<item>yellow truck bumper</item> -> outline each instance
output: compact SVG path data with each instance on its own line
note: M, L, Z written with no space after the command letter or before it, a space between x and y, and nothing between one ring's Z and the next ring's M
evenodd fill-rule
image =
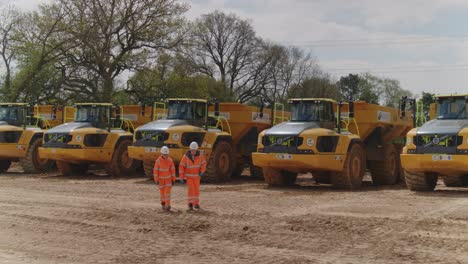
M464 174L468 173L468 155L455 155L433 154L401 154L401 164L404 169L411 173L420 173L429 172L438 173L444 175L449 175Z
M128 149L128 154L130 158L138 160L155 160L159 157L160 153L160 149L155 147L143 147L129 146Z
M344 162L346 158L346 155L322 155L300 154L265 153L252 153L253 165L260 167L267 167L295 172L322 171L342 171Z
M129 157L134 159L141 160L148 160L155 161L160 155L160 148L152 147L145 147L129 146L128 149L128 153ZM173 160L176 164L181 160L183 156L187 151L187 149L177 148L170 148L170 153L169 155Z
M26 155L28 145L14 144L0 144L0 159L13 159L24 158Z
M79 149L57 148L45 148L41 147L39 150L39 156L43 159L49 159L75 163L86 162L106 163L111 161L113 152L112 149Z

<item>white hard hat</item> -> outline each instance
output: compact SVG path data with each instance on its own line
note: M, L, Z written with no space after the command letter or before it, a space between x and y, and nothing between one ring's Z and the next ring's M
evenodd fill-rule
M164 155L168 155L169 153L169 148L167 146L163 146L160 151L162 155L163 154Z
M190 150L197 150L198 148L199 147L197 142L191 142L190 145Z

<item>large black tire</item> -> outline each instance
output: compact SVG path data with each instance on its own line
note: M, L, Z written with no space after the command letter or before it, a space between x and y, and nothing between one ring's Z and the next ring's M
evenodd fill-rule
M254 166L253 164L250 164L249 169L250 169L250 173L251 177L259 179L263 179L264 178L263 171L261 167Z
M128 147L132 144L131 140L125 139L116 145L111 161L105 165L105 169L106 173L113 177L117 177L129 175L134 174L138 165L138 160L133 159L128 156Z
M316 183L323 184L331 184L331 173L328 171L316 171L312 173L314 179Z
M146 177L149 179L154 179L153 171L154 167L155 161L149 160L144 160L143 163L143 165L145 176Z
M0 173L3 173L7 171L11 165L11 161L9 160L0 160Z
M467 175L463 175L461 176L443 176L443 180L444 184L448 187L461 187L468 186L468 177Z
M400 169L401 166L400 163L399 153L393 144L387 144L384 148L384 156L382 161L374 161L370 162L370 168L372 180L374 185L394 185L399 181Z
M269 186L289 186L294 184L296 180L297 176L297 173L288 172L286 171L282 171L266 167L264 168L263 169L263 173L265 181Z
M62 161L58 161L56 162L58 171L64 176L82 176L86 174L88 170L89 166L88 164L75 164Z
M245 159L241 158L236 161L236 164L233 170L232 176L230 177L234 178L238 178L241 177L243 172L246 167L246 165L247 161Z
M33 140L28 149L24 158L20 159L20 164L23 169L24 173L29 173L46 172L52 169L54 165L54 160L40 159L38 150L42 145L42 138L38 138Z
M433 173L425 173L415 174L405 171L405 179L407 186L411 191L415 191L426 192L433 191L437 185L438 175Z
M342 172L331 172L331 182L334 188L345 189L357 189L361 188L366 166L365 149L359 144L353 144L350 148L347 155Z
M406 183L404 170L402 166L401 165L401 154L404 146L400 145L395 145L395 147L398 153L399 153L398 158L399 171L398 178L398 182L401 186L406 187Z
M207 168L205 175L202 177L202 181L208 183L221 182L225 182L231 179L233 173L235 161L232 154L233 152L230 144L225 141L220 141L215 147L212 152L208 161Z

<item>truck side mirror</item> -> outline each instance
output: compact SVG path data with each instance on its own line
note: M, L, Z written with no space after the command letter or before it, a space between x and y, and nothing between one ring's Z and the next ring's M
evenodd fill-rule
M402 101L400 103L400 108L401 116L402 118L406 116L406 100L402 99Z
M53 105L52 108L52 119L54 119L54 121L57 117L57 114L56 116L57 112L57 108L59 108L55 105Z
M264 105L263 103L260 107L260 113L259 114L260 118L263 118L264 114Z
M219 101L216 99L214 103L214 114L217 118L220 114L220 108Z
M141 104L141 115L144 116L145 116L145 111L146 105L143 101Z
M349 118L354 118L354 102L350 101L349 104Z

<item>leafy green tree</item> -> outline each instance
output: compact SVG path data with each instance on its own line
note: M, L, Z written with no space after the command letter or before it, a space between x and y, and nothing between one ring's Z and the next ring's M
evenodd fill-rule
M194 72L190 65L185 63L185 58L178 55L173 56L166 54L162 54L158 59L154 67L138 71L130 78L125 92L130 100L134 102L140 102L150 98L154 101L163 100L169 98L181 97L192 98L207 98L215 97L223 101L229 101L233 98L228 94L223 94L225 91L223 84L208 76Z
M176 47L182 40L182 29L184 22L182 15L188 7L173 0L56 0L52 3L44 6L41 15L50 14L61 17L57 24L57 29L50 42L58 42L63 39L68 39L67 46L59 50L62 66L66 76L70 76L74 80L71 84L72 91L75 83L87 82L79 79L85 79L89 74L99 78L97 82L88 83L88 85L98 85L92 88L95 100L106 102L111 101L115 90L115 81L124 71L134 70L148 63L151 54Z
M435 102L435 94L429 93L423 91L422 94L420 101L422 101L423 105L423 110L426 116L426 119L429 120L429 118L430 104Z
M340 92L336 85L328 74L320 72L315 74L312 76L308 77L298 85L293 85L289 91L289 98L329 98L337 100L341 98Z
M340 78L341 79L337 82L337 86L339 90L343 100L355 100L359 99L360 95L359 85L360 81L359 75L355 74L349 74L348 76L344 76Z

